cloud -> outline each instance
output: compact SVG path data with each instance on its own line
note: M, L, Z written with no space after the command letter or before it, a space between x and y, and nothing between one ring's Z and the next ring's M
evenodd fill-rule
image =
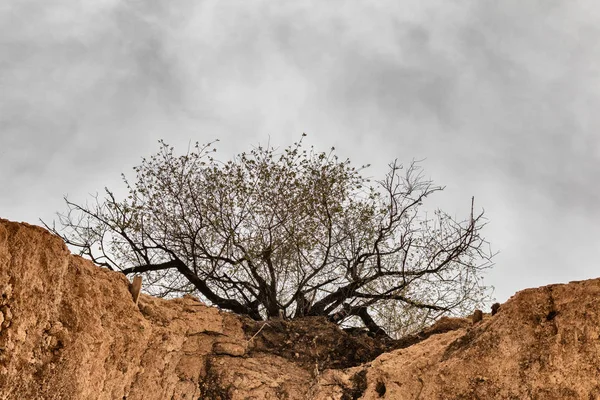
M309 141L322 149L335 145L343 157L349 156L359 164L373 162L372 174L378 177L389 160L425 158L425 172L437 182L449 186L434 204L462 216L472 194L488 211L491 220L488 237L502 252L498 261L507 269L525 266L531 275L565 277L546 273L540 265L548 264L555 273L571 258L562 248L578 249L582 265L598 258L593 245L582 246L598 233L600 190L594 185L600 173L599 105L600 7L591 1L420 2L283 1L233 2L178 0L101 0L85 3L68 0L11 0L0 3L0 188L0 207L11 217L36 222L36 216L58 210L64 192L80 198L107 185L118 185L119 172L126 172L144 156L156 150L156 140L162 137L179 148L186 148L188 141L221 139L220 150L225 158L262 140L285 146L307 131Z

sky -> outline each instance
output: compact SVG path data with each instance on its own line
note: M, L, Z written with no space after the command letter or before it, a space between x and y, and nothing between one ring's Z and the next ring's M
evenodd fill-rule
M462 219L469 215L471 195L477 210L485 209L489 223L482 232L498 255L485 280L501 303L523 288L598 277L600 267L600 6L596 1L436 0L329 1L69 0L3 0L0 4L0 218L39 224L40 219L52 221L56 212L65 210L63 195L81 203L105 187L119 187L121 172L131 175L131 168L156 151L161 137L184 153L190 142L220 140L218 153L222 160L266 142L285 148L307 132L307 143L325 151L335 145L339 157L348 157L357 165L372 163L367 175L381 178L391 160L407 163L420 158L427 177L446 188L428 203Z

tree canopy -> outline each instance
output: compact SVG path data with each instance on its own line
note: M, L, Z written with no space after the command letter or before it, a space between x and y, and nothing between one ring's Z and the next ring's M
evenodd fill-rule
M147 292L161 297L192 293L217 306L256 319L325 316L334 322L359 321L375 334L393 333L417 322L423 323L445 313L469 310L486 298L488 292L481 279L482 270L491 266L492 255L480 231L485 224L482 212L475 215L472 198L468 215L464 221L457 221L438 209L430 216L420 209L426 197L443 189L425 178L417 161L405 167L394 160L383 179L372 182L361 175L367 166L355 167L348 159L340 160L334 151L320 152L305 147L302 139L281 151L269 146L259 146L228 161L220 161L213 157L215 142L202 145L198 143L185 154L177 156L173 148L161 140L159 151L134 168L134 181L122 175L128 194L120 198L108 188L90 202L79 204L64 198L69 210L58 214L59 226L48 227L70 244L99 265L128 274L144 274Z

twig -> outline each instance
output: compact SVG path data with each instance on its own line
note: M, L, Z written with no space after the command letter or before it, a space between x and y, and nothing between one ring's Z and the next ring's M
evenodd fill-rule
M246 345L247 345L262 331L266 324L270 326L266 321L255 334L248 340L247 339Z

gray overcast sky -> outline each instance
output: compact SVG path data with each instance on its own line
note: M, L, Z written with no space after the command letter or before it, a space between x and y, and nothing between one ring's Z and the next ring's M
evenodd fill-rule
M491 220L484 234L499 253L485 281L496 287L496 298L503 302L518 289L598 276L600 252L600 7L596 1L510 0L297 1L97 0L4 0L0 2L0 217L39 224L38 218L52 220L54 211L63 211L62 195L80 202L105 186L118 187L121 174L158 149L157 140L161 137L184 152L190 140L204 142L218 138L221 157L225 158L271 139L271 143L285 147L306 131L308 142L324 150L335 145L341 157L350 157L356 164L373 163L370 174L377 178L394 157L406 163L423 157L426 175L447 188L429 203L461 218L468 215L471 195Z

